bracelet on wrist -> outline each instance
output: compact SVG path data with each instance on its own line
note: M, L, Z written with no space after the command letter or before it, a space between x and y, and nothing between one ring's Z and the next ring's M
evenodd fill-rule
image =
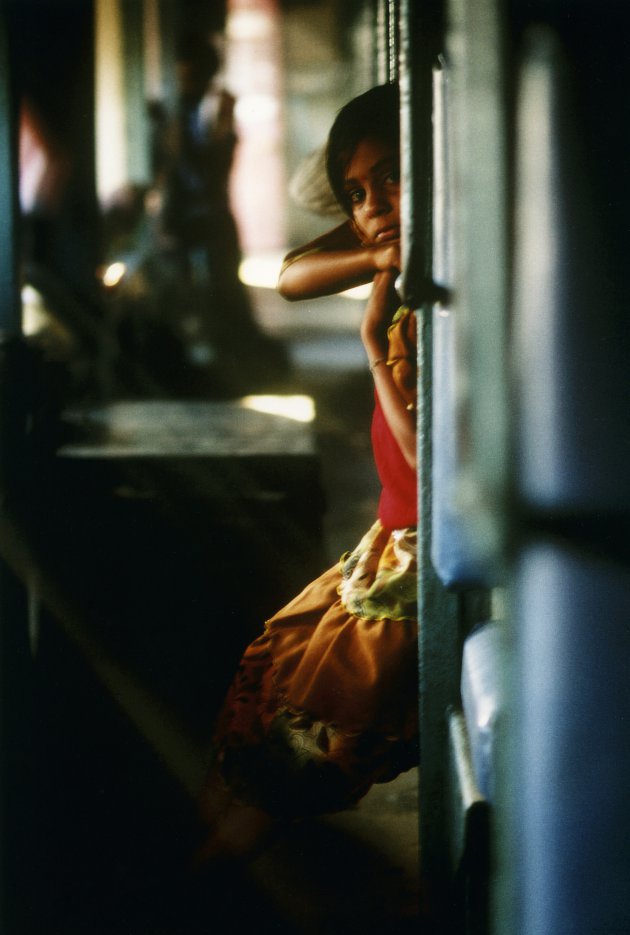
M372 373L374 373L375 369L379 364L383 363L387 363L387 357L381 357L369 362L369 368Z

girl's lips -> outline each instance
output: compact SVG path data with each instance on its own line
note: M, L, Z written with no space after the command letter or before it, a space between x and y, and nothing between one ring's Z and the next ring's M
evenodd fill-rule
M378 232L375 237L376 242L395 240L399 239L400 235L400 229L397 227L389 227Z

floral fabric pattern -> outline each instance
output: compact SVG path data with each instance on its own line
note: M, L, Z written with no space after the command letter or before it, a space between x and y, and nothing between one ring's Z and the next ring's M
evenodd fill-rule
M386 617L392 620L415 619L417 612L417 596L416 592L417 570L416 558L417 548L417 530L412 528L388 531L377 520L355 549L342 558L341 565L342 583L339 590L342 602L349 612L364 619L378 620Z

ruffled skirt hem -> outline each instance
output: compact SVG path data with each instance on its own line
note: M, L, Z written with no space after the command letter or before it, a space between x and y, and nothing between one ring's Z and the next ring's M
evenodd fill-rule
M402 531L387 532L377 523L341 566L329 570L266 623L265 632L247 648L218 719L215 739L219 768L235 799L259 806L277 817L300 817L345 809L360 799L374 782L387 781L418 763L417 714L417 623L414 604L409 600L411 576L415 579L415 552L393 548L394 540L400 541ZM349 611L358 588L363 595L371 589L368 617ZM405 606L405 616L398 620L383 616L388 608ZM377 603L378 591L382 596L382 611ZM416 536L410 529L407 544Z

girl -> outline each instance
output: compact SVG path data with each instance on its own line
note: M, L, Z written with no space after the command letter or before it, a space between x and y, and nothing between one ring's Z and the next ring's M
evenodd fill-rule
M400 305L393 286L400 266L399 102L396 85L373 88L348 104L339 113L329 134L326 169L334 193L349 220L306 246L288 254L279 278L279 291L289 300L320 296L372 280L373 286L361 326L361 336L376 388L372 436L376 464L382 484L377 520L356 548L267 622L263 635L247 648L215 728L216 768L201 800L205 818L213 832L200 857L249 854L277 821L341 810L357 802L375 782L386 781L417 764L417 678L415 410L415 316Z

